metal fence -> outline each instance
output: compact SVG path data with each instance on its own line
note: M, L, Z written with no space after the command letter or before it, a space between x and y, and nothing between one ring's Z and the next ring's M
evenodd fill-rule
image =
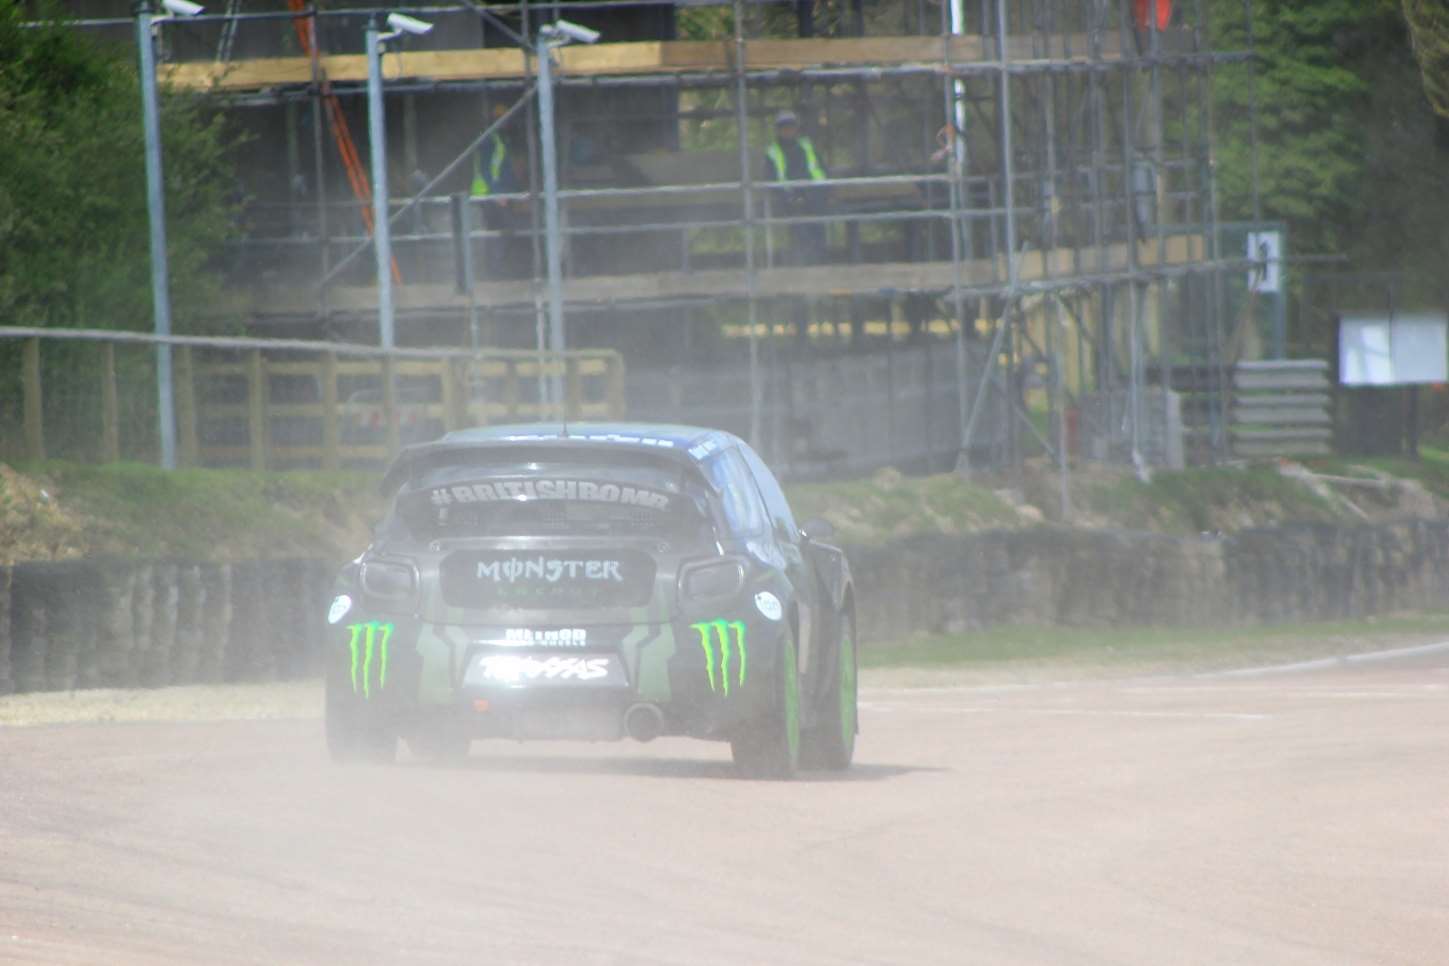
M951 468L961 447L960 401L954 353L948 344L938 343L906 348L801 360L780 360L766 368L762 400L765 417L757 447L776 472L788 478L804 480L859 475L887 465L919 470ZM664 369L630 370L627 381L628 410L632 418L679 421L722 428L746 437L750 422L750 377L746 365L726 367L680 366ZM993 392L973 442L977 464L1003 445L1002 396ZM984 351L972 350L971 369L978 374L985 369Z

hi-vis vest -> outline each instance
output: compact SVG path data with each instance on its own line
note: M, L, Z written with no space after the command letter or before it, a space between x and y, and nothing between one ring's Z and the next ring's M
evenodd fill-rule
M815 181L826 180L826 175L820 164L811 140L807 137L799 137L798 143L803 151L810 179ZM789 180L787 176L787 163L782 146L776 141L769 146L766 153L774 168L777 182Z
M474 154L474 175L471 188L471 192L474 197L483 197L492 193L492 186L498 182L507 156L507 147L500 135L495 132L486 143L491 150L489 159L487 176L485 177L483 163L478 151Z

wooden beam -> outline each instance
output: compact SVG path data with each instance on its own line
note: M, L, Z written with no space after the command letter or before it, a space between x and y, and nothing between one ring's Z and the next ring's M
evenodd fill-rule
M763 297L872 295L885 291L940 291L950 289L955 278L950 262L907 262L763 268L757 274L757 292ZM564 294L569 301L627 303L641 298L746 297L744 273L738 269L709 269L693 271L575 278L567 280ZM406 284L395 291L399 309L432 309L463 310L468 301L450 284ZM1072 277L1072 249L1060 248L1048 253L1026 252L1020 260L1019 277L1025 283ZM524 279L479 283L474 289L478 304L493 306L532 304L531 281ZM262 313L302 314L314 307L304 291L294 289L260 293L251 308ZM1123 272L1129 269L1129 248L1124 242L1106 246L1100 261L1096 246L1082 247L1083 261L1095 273ZM961 283L970 287L1004 283L1007 273L1005 258L963 262ZM329 292L330 307L359 312L375 310L376 294L372 286L335 286ZM1201 235L1175 235L1167 238L1165 265L1183 265L1204 259L1205 247ZM1138 264L1146 270L1159 264L1156 238L1139 242Z
M116 377L115 344L107 342L101 345L101 381L102 409L101 457L102 463L113 463L120 461L119 432L119 410Z
M249 461L251 469L258 471L266 470L268 463L268 385L265 361L259 350L253 350L248 354L247 365L248 393L248 425Z
M323 353L320 370L323 431L323 441L321 465L324 470L335 471L340 468L340 458L339 454L340 438L338 415L338 388L337 384L338 362L336 353Z
M757 70L799 70L822 67L944 65L944 38L927 36L882 36L872 37L751 40L746 44L746 68ZM734 43L715 41L640 41L566 47L557 52L562 75L614 76L731 71L734 67ZM172 87L192 90L253 91L282 86L304 86L312 83L311 61L303 56L239 60L224 64L207 61L176 63L163 68L163 81ZM449 81L523 78L525 60L519 48L474 49L388 53L383 66L387 80ZM1087 34L1074 34L1040 38L1028 35L1008 38L1010 57L1021 64L1050 60L1087 63L1091 47ZM364 54L337 54L320 57L320 66L332 83L366 83L367 68ZM949 39L950 59L956 63L989 62L996 58L995 39L965 35ZM1122 57L1119 37L1113 32L1103 37L1103 60L1118 60ZM1164 51L1190 50L1190 38L1171 30L1163 39Z
M175 348L174 365L175 402L178 438L178 463L182 466L198 466L199 455L195 385L194 349L188 345Z
M37 337L25 340L22 351L22 399L25 454L28 460L44 460L46 456L43 429L43 395L40 358L40 341Z

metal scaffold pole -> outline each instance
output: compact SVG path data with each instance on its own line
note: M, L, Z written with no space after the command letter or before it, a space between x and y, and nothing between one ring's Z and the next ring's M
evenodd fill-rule
M562 239L560 227L552 59L548 41L540 40L537 46L539 131L541 141L545 204L544 210L548 308L549 312L549 347L556 356L555 364L551 367L549 404L561 417L565 417L564 377L559 365L566 348L566 339L562 287Z
M970 473L969 430L971 407L968 400L969 360L966 343L967 322L962 284L962 265L966 243L963 223L963 183L968 157L965 130L966 118L964 81L948 80L943 87L947 122L952 127L947 142L947 162L950 173L948 188L951 211L952 287L952 306L957 325L955 336L955 359L957 380L958 424L960 444L957 459L958 472ZM943 32L943 52L948 73L951 67L951 38L964 31L964 14L961 0L953 0L950 10L950 29Z
M155 72L153 16L144 2L137 11L136 24L142 98L153 305L155 335L163 338L171 335L171 315L159 114ZM156 351L160 461L163 469L176 469L176 447L171 348L167 343L157 342Z
M745 272L748 324L750 405L749 443L758 448L762 443L762 401L763 389L760 368L758 326L757 279L755 256L754 205L749 145L747 90L745 78L746 50L744 35L744 0L733 0L735 46L735 77L737 140L739 154L741 193L743 207Z

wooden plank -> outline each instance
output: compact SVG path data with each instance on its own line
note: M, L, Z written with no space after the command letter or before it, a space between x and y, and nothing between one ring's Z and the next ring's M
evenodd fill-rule
M876 36L840 38L764 39L748 41L745 54L747 69L794 70L823 67L926 65L942 64L946 46L940 36ZM565 47L556 53L561 74L610 76L733 71L735 52L733 41L634 41ZM276 57L232 61L225 64L199 60L162 67L163 82L173 88L235 92L311 84L311 64L307 57ZM389 52L386 63L387 80L427 79L444 81L522 78L525 73L524 56L518 48L501 48ZM1089 46L1087 35L1059 35L1044 45L1037 36L1016 36L1008 39L1009 55L1018 62L1034 63L1046 57L1062 58L1070 48L1073 60L1086 63ZM363 54L336 54L320 57L320 66L333 83L365 83L368 69ZM995 41L972 35L950 38L950 57L953 62L978 63L996 58ZM1119 39L1114 35L1104 37L1103 60L1120 60Z
M1326 408L1330 405L1331 397L1327 392L1315 393L1265 393L1236 393L1236 404L1259 408Z
M1234 422L1240 424L1266 424L1309 425L1332 424L1332 416L1323 408L1286 409L1272 408L1263 408L1235 405L1232 414Z
M1236 455L1244 457L1287 457L1331 455L1333 450L1327 442L1304 442L1292 445L1280 443L1259 443L1244 441L1234 441L1233 450Z
M1243 361L1236 364L1237 369L1245 371L1300 371L1307 370L1328 372L1328 361L1320 359L1275 359L1273 360L1255 360Z
M566 359L564 363L566 388L565 392L564 413L565 419L576 420L580 418L582 387L581 376L578 365L571 360Z
M248 355L247 367L248 377L248 444L249 464L252 470L264 471L268 464L268 419L267 406L268 386L264 359L260 350L252 350Z
M442 404L442 419L445 432L452 432L464 424L459 403L462 394L460 390L461 382L460 376L462 367L451 362L447 366L441 384Z
M30 460L44 460L46 456L43 427L43 395L40 356L40 339L32 338L24 341L22 352L22 392L23 430L26 458Z
M1269 429L1232 426L1229 431L1235 441L1240 439L1245 441L1260 442L1278 441L1317 440L1330 439L1333 431L1329 428L1314 428L1310 427Z
M194 349L189 346L177 346L173 356L175 405L178 437L178 465L183 466L198 466L197 403L195 389L195 374Z
M119 408L116 379L115 344L108 342L101 345L101 363L100 367L102 406L101 461L105 463L120 462L119 431Z
M622 355L618 355L612 360L608 370L607 381L607 393L608 413L611 418L623 418L625 414L625 372Z
M396 377L395 373L396 363L392 357L385 357L382 361L382 397L386 447L390 458L398 453L400 446L400 428L396 392Z
M1234 387L1241 390L1326 390L1330 387L1327 376L1324 372L1308 370L1293 372L1280 371L1268 372L1240 371L1234 373Z
M758 294L764 297L874 295L889 290L904 292L949 290L956 276L949 261L825 265L765 268L758 272ZM625 303L642 298L700 297L745 297L747 290L744 272L736 268L574 278L565 281L565 298L573 302ZM464 310L468 299L449 284L406 284L394 290L399 310ZM526 279L478 283L473 294L478 304L494 306L533 305L532 283ZM301 288L292 287L260 291L250 307L263 313L294 314L314 311L315 305ZM340 311L375 312L376 294L374 286L333 286L328 304ZM961 283L972 286L1005 284L1006 260L979 259L962 263ZM1181 265L1202 259L1202 236L1178 235L1168 237L1166 265ZM1096 265L1096 248L1082 249L1084 271L1122 271L1128 267L1130 251L1125 242L1107 246L1106 264ZM1043 279L1040 254L1022 261L1021 281L1029 282ZM1071 249L1061 249L1053 254L1054 277L1070 275ZM1159 264L1155 240L1139 245L1139 264L1147 268Z
M336 353L323 354L321 374L323 434L321 465L324 470L337 471L340 467L339 449L340 437L338 414L338 388L337 384L338 360Z

